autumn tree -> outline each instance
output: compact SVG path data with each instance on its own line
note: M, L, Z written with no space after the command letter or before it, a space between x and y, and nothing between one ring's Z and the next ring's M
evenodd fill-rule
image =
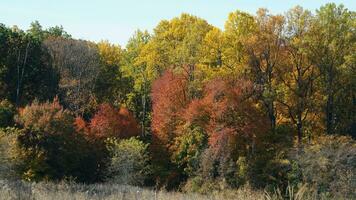
M120 46L111 44L107 41L100 41L97 45L101 63L100 64L99 73L95 85L95 93L96 99L100 102L112 103L116 105L120 105L126 101L127 95L131 91L131 87L130 81L128 77L124 77L122 68L123 64L123 51Z
M120 138L128 138L134 136L138 136L140 132L140 128L132 114L125 108L117 109L109 104L106 103L99 106L98 110L88 124L86 125L84 120L77 119L78 128L84 130L87 135L88 139L100 140L104 140L111 137Z
M309 37L303 38L309 45L308 52L312 63L317 66L321 74L321 93L326 96L326 101L322 103L325 119L326 131L328 134L335 133L335 131L344 132L350 132L351 123L356 119L350 116L355 115L355 114L346 110L353 110L352 102L353 100L352 93L350 90L353 86L352 80L348 74L355 74L350 71L353 64L347 62L349 58L354 57L355 45L355 40L356 36L354 28L355 17L355 13L346 9L342 4L338 6L332 3L321 7L317 12L312 22L312 25Z
M156 77L156 72L154 68L146 62L147 60L144 55L147 48L147 44L150 40L151 36L147 31L142 31L138 30L130 39L123 54L123 65L122 69L124 77L129 79L131 84L130 83L131 91L127 95L127 100L125 103L129 109L133 111L137 119L139 119L141 123L141 134L145 136L148 131L149 133L150 125L151 105L150 90L152 82Z
M315 92L314 83L318 75L315 65L311 62L306 53L308 46L303 39L308 33L310 31L312 16L310 12L299 7L290 10L287 14L287 23L285 36L286 40L284 61L278 69L278 79L281 83L278 87L277 95L279 96L277 101L282 107L282 111L296 127L298 136L298 142L301 143L303 138L303 134L306 121L312 120L309 118L315 115Z
M73 126L74 118L70 111L64 109L59 103L58 98L53 101L41 104L36 101L19 112L18 123L22 129L16 130L9 129L8 134L13 135L16 139L11 145L13 152L12 159L14 159L16 164L16 170L22 179L30 181L51 180L61 180L67 177L72 177L78 181L87 182L97 181L98 175L96 159L93 155L90 147L84 138L79 134L77 134Z
M255 18L257 28L250 37L242 42L242 44L248 57L247 61L249 73L250 76L257 88L256 90L258 98L262 103L269 117L270 125L273 130L276 126L277 113L276 104L276 82L277 76L276 69L281 63L284 45L283 34L285 22L284 17L279 15L270 15L266 9L260 9Z
M187 83L187 79L183 75L174 73L170 70L167 70L162 76L153 82L151 97L152 95L152 140L151 149L153 157L153 162L157 167L154 173L161 179L157 182L161 184L165 184L169 187L175 184L181 180L180 174L177 170L176 166L171 162L172 150L175 141L174 140L177 136L176 128L183 122L181 115L184 108L188 105L189 101Z
M152 124L152 129L154 136L162 142L168 149L171 144L172 140L175 136L174 133L177 126L181 120L181 114L182 110L188 105L189 101L187 90L187 81L184 76L178 74L174 74L172 71L168 70L160 78L155 81L152 87L152 101L153 105Z
M237 11L230 13L226 22L225 23L224 39L223 54L224 64L228 68L232 69L233 71L238 70L243 74L246 70L246 66L242 65L246 61L247 57L245 50L244 44L243 44L245 40L252 36L256 29L257 24L253 16L245 12L237 10Z
M61 37L49 37L44 42L44 48L47 49L53 61L53 65L60 72L59 89L59 94L65 106L77 114L82 115L86 112L88 104L93 98L96 80L100 70L100 56L96 45L90 42L81 40L68 39Z

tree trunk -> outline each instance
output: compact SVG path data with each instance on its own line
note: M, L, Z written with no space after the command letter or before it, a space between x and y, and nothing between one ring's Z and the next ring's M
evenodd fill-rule
M328 99L326 105L326 133L329 134L333 134L334 132L334 96L330 90L329 89L330 93L328 95Z
M303 131L302 127L303 129L302 124L302 122L298 120L297 125L297 129L298 143L299 147L302 143Z

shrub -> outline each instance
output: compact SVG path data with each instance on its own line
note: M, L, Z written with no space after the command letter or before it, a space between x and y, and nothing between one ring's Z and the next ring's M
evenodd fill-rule
M198 170L199 166L200 158L202 151L206 148L207 144L207 136L201 128L197 127L190 127L184 126L180 136L175 138L175 142L173 148L174 148L174 152L172 157L173 163L177 164L179 168L182 168L185 173L189 176L194 175L197 170Z
M16 136L15 134L11 134L9 133L21 131L19 129L11 127L7 127L9 128L0 129L0 179L10 179L17 178L15 173L14 170L15 164L13 159L12 158L12 145L16 140Z
M107 149L111 156L107 171L107 176L110 181L116 182L124 184L137 185L141 185L149 173L150 169L148 164L149 160L149 157L147 153L147 149L148 145L139 140L135 138L125 139L120 140L115 138L108 138L106 142Z
M137 136L140 134L140 130L139 126L134 117L126 108L121 108L118 110L109 104L101 104L97 112L94 116L90 121L89 126L87 131L88 131L89 136L95 139L104 140L109 137L122 138L128 138L133 136Z
M272 189L278 187L284 190L288 185L290 181L294 181L289 174L293 168L293 163L289 159L288 155L293 146L293 128L285 124L277 126L274 131L271 131L262 138L262 143L257 147L256 151L257 151L256 155L253 159L249 160L250 164L248 171L248 178L251 182L253 186L263 188L267 186ZM298 172L294 176L298 177Z
M352 138L343 136L321 136L312 143L304 147L301 152L295 153L293 157L299 165L301 171L303 182L313 185L317 187L318 192L328 192L339 198L353 199L356 198L354 188L356 188L356 143Z
M10 102L6 100L2 100L1 102L0 100L0 128L3 127L12 126L14 123L15 108L14 107Z
M97 163L88 144L80 134L77 134L74 128L74 118L71 113L60 106L56 98L54 101L41 104L35 102L30 105L25 107L20 113L18 119L18 124L24 128L20 131L11 133L16 135L16 140L13 145L13 157L17 162L16 170L22 178L29 181L50 180L60 180L67 177L71 177L79 181L92 181L96 179L97 171Z

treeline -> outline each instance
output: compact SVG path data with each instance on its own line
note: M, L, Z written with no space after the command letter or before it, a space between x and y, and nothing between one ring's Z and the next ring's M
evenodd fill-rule
M146 31L137 31L128 42L125 48L104 41L97 43L74 39L59 26L44 30L37 21L26 31L0 25L0 96L3 100L0 107L0 124L3 128L2 141L13 141L2 145L4 168L14 170L13 175L31 181L72 179L83 182L93 182L109 180L124 183L202 191L222 186L235 188L248 183L255 187L285 187L289 184L312 183L320 191L351 193L356 164L355 142L351 138L331 135L350 135L355 137L355 112L356 14L340 5L327 4L313 13L298 6L281 15L272 15L265 9L259 9L255 16L238 10L230 13L222 31L202 19L188 14L169 20L162 20L151 34ZM347 173L351 173L350 185L340 184ZM344 157L337 157L335 152L343 152ZM329 170L319 172L326 164ZM328 161L320 161L327 154Z

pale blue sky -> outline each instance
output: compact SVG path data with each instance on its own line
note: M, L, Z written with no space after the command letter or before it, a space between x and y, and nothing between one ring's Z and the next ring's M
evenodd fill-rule
M130 36L138 29L146 29L150 31L163 19L170 19L184 12L192 14L203 18L213 25L222 28L229 13L237 9L253 13L259 8L263 7L268 9L274 13L283 13L294 6L299 5L313 11L326 3L331 2L338 4L342 3L350 10L356 10L356 0L274 0L172 0L0 0L0 22L9 26L16 25L23 29L27 29L32 21L37 20L45 27L57 25L62 25L73 37L95 41L106 39L114 43L125 45Z

